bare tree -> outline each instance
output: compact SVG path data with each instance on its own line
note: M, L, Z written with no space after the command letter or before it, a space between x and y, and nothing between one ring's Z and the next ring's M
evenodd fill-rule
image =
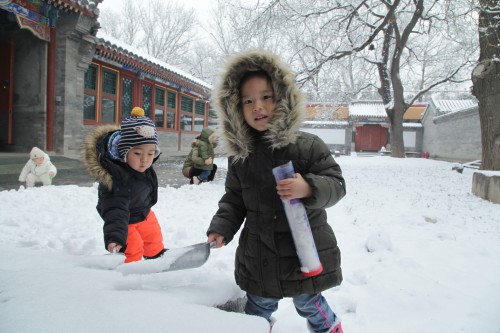
M480 50L479 61L472 73L473 87L473 92L479 102L479 109L481 128L482 150L482 164L481 168L485 170L500 170L500 113L499 109L500 101L500 63L498 59L500 54L500 2L497 0L479 0L480 9L479 26L479 40Z
M216 48L220 54L222 54L226 56L233 52L234 47L233 45L233 35L231 32L231 28L233 25L233 17L229 13L229 6L226 5L224 1L218 0L217 1L216 7L211 11L212 19L204 29L211 37L211 38L214 43Z
M244 5L249 1L235 0L227 1L217 0L217 6L212 13L213 17L212 21L206 28L219 52L225 56L238 51L254 48L266 49L278 53L282 47L283 37L279 33L279 29L275 26L267 24L262 25L258 23L260 19L259 2L251 5Z
M141 22L137 15L142 9L141 3L133 0L123 0L120 7L115 8L111 10L102 10L99 16L99 18L101 25L101 29L104 33L132 46L136 45L137 38L141 32Z
M141 3L133 0L125 0L122 7L121 12L121 17L126 19L126 24L124 24L123 19L120 23L120 35L115 36L124 42L130 45L136 45L136 41L140 34L142 26L141 20L137 17L137 13L142 12L143 8L141 5Z
M453 38L458 31L448 25L449 20L456 20L458 16L449 17L445 7L436 0L430 1L419 0L405 1L393 0L395 1L380 1L379 5L369 1L360 1L357 6L350 10L349 18L347 38L354 41L352 50L360 54L365 54L369 51L374 52L374 56L367 55L365 59L377 66L379 79L379 86L378 90L391 123L391 157L404 157L403 124L403 117L408 108L422 95L441 84L448 82L464 82L466 70L471 64L471 52L462 52ZM407 101L405 87L411 88L412 77L412 68L420 68L421 74L419 78L420 84L419 90ZM429 36L439 36L439 45L435 45L433 49L433 60L429 59L430 52L425 46L429 40ZM368 34L359 34L359 29L370 29ZM356 47L360 42L364 44L370 42L370 47ZM470 12L470 7L464 7L463 12ZM435 64L431 71L426 66L431 66L433 61ZM346 52L340 53L336 52L333 57L341 55ZM378 28L380 32L374 35ZM423 43L418 39L425 39Z
M208 83L213 85L219 72L219 65L223 62L223 58L218 56L216 53L210 51L213 50L213 46L201 41L200 40L183 58L183 68L192 75Z
M141 39L141 43L150 55L174 65L178 65L178 58L189 49L191 41L194 39L194 28L197 24L197 20L193 10L185 8L172 2L160 0L150 0L150 5L144 10L137 14L142 22L142 27L144 34Z
M280 54L282 49L288 46L283 40L283 35L272 26L264 26L256 25L259 13L255 6L259 4L245 5L245 1L239 0L217 0L212 7L211 15L211 19L202 24L204 34L209 37L204 39L200 42L207 47L203 50L197 46L194 58L190 59L191 66L197 74L200 68L204 67L210 70L205 72L203 78L210 82L215 82L220 67L224 62L228 55L237 52L253 48L265 49ZM203 59L204 58L209 62L208 66ZM193 60L198 63L193 64Z
M193 9L188 9L172 2L160 0L147 0L140 2L133 0L122 1L121 8L109 12L103 11L100 16L102 28L104 32L156 58L173 65L182 65L182 56L190 50L195 34L195 30L198 23Z
M120 32L119 31L120 27L119 16L114 12L105 10L101 10L99 14L99 20L101 27L99 31L103 32L107 35L112 36L119 36Z
M473 41L468 41L465 45L461 45L468 30L474 27L473 12L470 0L349 0L325 1L287 0L258 2L254 9L258 14L251 22L254 28L263 27L273 27L282 33L281 38L284 42L288 42L292 50L291 62L298 71L298 83L304 85L310 84L314 89L319 89L320 79L328 65L348 57L361 57L377 68L378 78L378 90L386 108L391 124L391 156L396 157L404 157L403 127L403 116L409 106L421 96L437 86L452 82L462 82L469 79L468 74L476 48ZM404 89L411 89L413 93L409 99ZM426 48L426 44L433 40L433 48ZM301 31L301 38L296 38L296 31ZM377 83L365 82L366 87ZM293 39L289 34L290 30L295 33Z

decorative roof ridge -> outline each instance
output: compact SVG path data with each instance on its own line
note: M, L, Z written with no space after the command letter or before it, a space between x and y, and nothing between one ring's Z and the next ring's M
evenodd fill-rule
M104 0L95 0L91 1L87 0L46 0L48 4L50 4L61 10L65 10L66 11L70 10L77 13L80 12L90 17L95 18L99 17L99 10L96 6Z
M159 59L153 57L113 37L101 32L98 32L97 39L97 44L122 54L126 57L133 59L153 67L159 68L164 71L171 73L194 85L206 90L211 90L212 86L206 82L191 75L182 70L170 65Z

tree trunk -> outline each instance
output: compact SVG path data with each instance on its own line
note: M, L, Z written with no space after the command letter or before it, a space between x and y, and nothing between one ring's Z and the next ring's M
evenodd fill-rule
M472 75L472 79L474 83L473 92L479 102L479 113L481 128L482 154L482 160L481 169L486 170L500 170L500 110L498 106L500 105L500 64L498 61L486 60L479 63L474 70Z
M391 157L404 158L405 156L404 142L403 133L403 121L404 107L398 106L395 105L393 113L393 117L391 119L391 134L390 138L391 146Z
M393 114L391 118L391 157L404 158L405 156L403 129L403 117L406 110L407 109L404 98L404 88L400 76L400 55L404 46L403 42L400 38L395 38L400 41L396 45L396 49L391 66L391 81L393 89Z
M479 63L472 72L473 92L479 103L479 112L481 128L482 152L482 162L481 169L486 170L500 170L500 110L498 106L500 105L500 65L497 52L499 47L500 29L500 19L494 10L498 5L498 0L480 0L479 32L480 54Z

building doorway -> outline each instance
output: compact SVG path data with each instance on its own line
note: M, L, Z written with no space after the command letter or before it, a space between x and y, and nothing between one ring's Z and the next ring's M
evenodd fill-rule
M12 144L12 120L13 88L14 52L13 39L8 38L0 41L0 147Z
M358 152L366 151L369 152L379 151L382 147L387 145L387 128L383 127L379 125L364 125L356 127L355 144L355 151Z

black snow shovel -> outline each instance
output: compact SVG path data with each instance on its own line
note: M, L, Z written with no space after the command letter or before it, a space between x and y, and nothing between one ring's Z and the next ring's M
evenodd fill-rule
M115 269L124 275L137 274L145 274L166 272L189 269L200 267L208 260L210 253L210 249L216 246L216 242L210 243L200 243L184 247L167 250L162 257L155 259L139 261L120 265Z

